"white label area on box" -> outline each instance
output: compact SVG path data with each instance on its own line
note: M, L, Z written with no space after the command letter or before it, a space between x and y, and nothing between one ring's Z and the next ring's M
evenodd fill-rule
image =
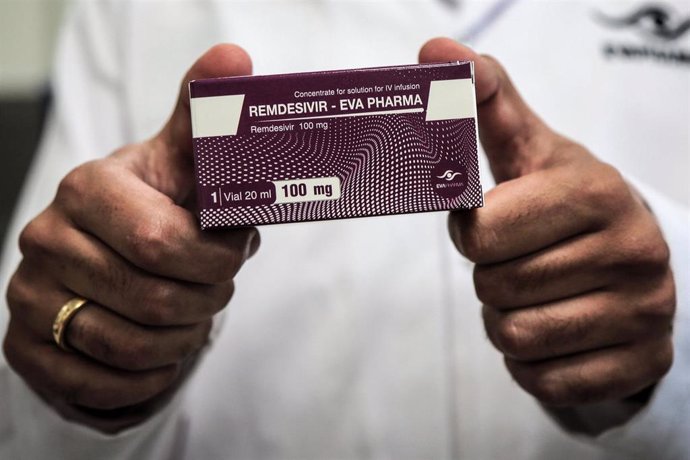
M275 203L290 203L333 200L339 199L341 195L340 179L337 177L325 177L321 178L301 179L281 181L272 181L276 189L276 196Z

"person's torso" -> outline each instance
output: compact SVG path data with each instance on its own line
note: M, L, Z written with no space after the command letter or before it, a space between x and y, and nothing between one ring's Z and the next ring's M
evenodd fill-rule
M471 267L452 247L445 228L444 213L264 227L262 248L237 277L237 293L229 305L223 330L189 387L189 435L179 453L183 458L357 458L446 458L493 459L610 458L558 431L532 399L512 383L500 356L486 340L471 279ZM230 41L244 46L253 57L255 74L413 63L422 42L437 35L468 36L476 47L501 59L529 104L554 128L589 147L594 153L687 204L690 102L690 33L672 40L655 37L661 26L641 22L622 28L600 18L601 13L618 19L637 11L645 2L520 1L492 16L491 12L500 2L461 2L457 9L439 1L257 1L177 3L139 2L130 7L126 48L126 94L133 140L148 136L161 125L176 95L180 77L197 56L217 41ZM484 164L484 188L492 182ZM678 1L674 12L690 14Z

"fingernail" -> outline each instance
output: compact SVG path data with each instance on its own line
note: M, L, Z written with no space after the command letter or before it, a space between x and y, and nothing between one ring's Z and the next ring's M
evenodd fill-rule
M245 248L245 260L251 257L258 251L260 244L260 235L258 231L254 228L252 228L249 233L249 234Z

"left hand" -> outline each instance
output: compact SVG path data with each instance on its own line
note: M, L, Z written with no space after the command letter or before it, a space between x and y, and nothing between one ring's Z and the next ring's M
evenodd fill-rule
M3 346L8 363L35 393L64 417L107 433L115 433L151 418L178 392L208 340L214 315L227 305L234 292L234 277L247 259L258 249L260 237L256 229L246 228L204 233L188 206L194 187L188 82L195 79L250 74L252 62L246 52L234 45L222 44L209 49L190 69L181 85L178 101L168 122L157 135L141 142L124 146L109 156L78 166L62 180L52 203L26 226L18 239L23 258L7 289L7 301L11 316ZM58 347L51 331L62 305L75 298L89 299L87 305L66 323L62 347Z
M675 287L669 263L669 250L652 213L616 169L598 160L583 147L555 133L530 110L511 83L505 71L492 58L481 56L448 39L435 39L425 45L420 53L420 62L460 60L473 60L476 64L476 83L480 136L498 185L485 195L486 207L469 212L452 212L449 221L451 236L459 251L475 263L474 279L477 296L483 303L484 326L492 343L503 353L508 370L520 386L546 405L565 406L624 399L656 383L671 368L673 353L671 328L675 307Z

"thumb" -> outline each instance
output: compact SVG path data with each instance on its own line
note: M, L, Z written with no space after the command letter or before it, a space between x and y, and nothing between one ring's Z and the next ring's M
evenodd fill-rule
M191 156L192 142L190 105L188 85L190 81L199 79L247 75L252 73L252 64L249 55L241 48L235 45L227 44L220 44L211 48L200 57L187 72L181 84L178 100L170 118L158 136L165 141L170 151L187 156Z
M419 61L423 63L445 61L466 60L475 62L476 88L480 139L488 158L492 172L497 182L513 179L546 167L552 159L547 156L553 149L545 148L545 142L556 142L558 138L525 103L513 85L505 71L497 61L490 57L478 54L469 48L447 38L436 38L426 43L419 52Z
M191 119L188 83L193 80L208 78L246 75L251 74L252 66L250 57L241 47L229 44L219 44L206 51L189 69L182 81L177 102L169 119L159 133L149 141L150 148L146 157L139 156L138 162L143 163L143 167L138 168L137 173L150 185L180 203L185 201L193 187L193 165Z

